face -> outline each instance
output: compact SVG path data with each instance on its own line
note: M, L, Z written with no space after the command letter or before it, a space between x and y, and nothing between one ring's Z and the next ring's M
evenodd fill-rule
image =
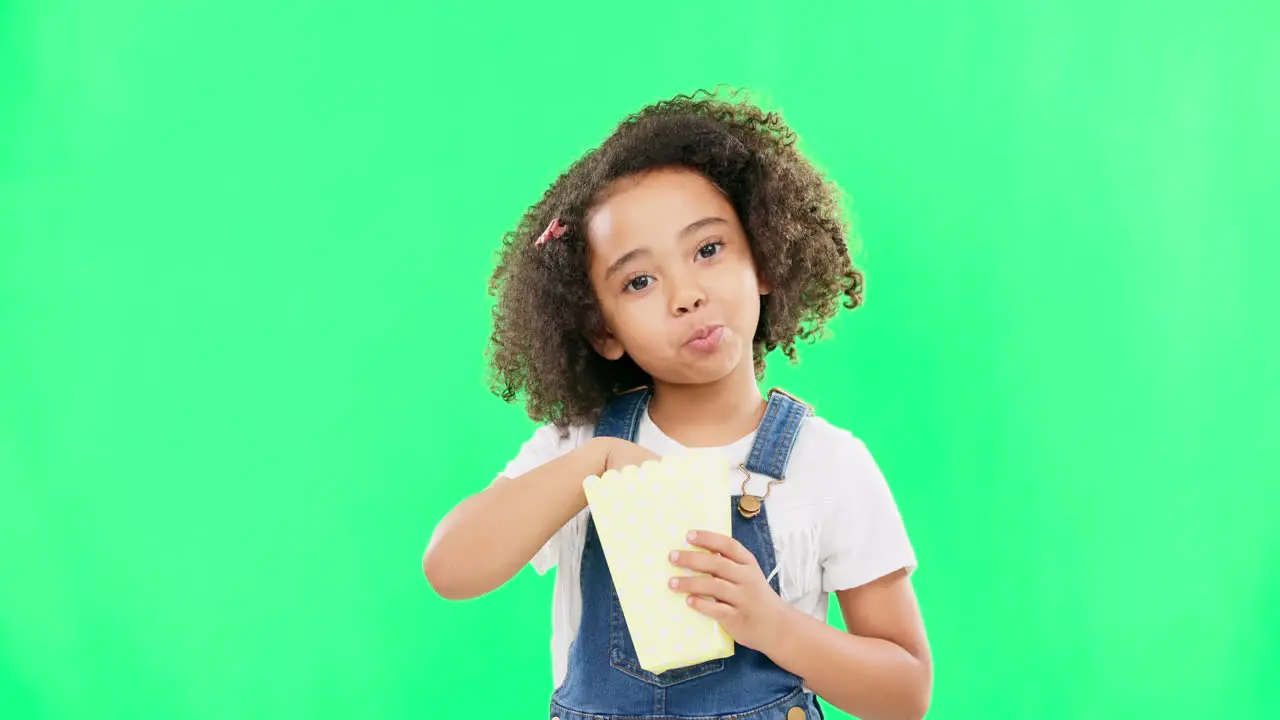
M752 364L752 342L759 320L760 296L768 292L759 279L744 230L729 200L703 176L684 170L662 170L619 181L589 216L587 228L591 280L608 328L605 335L592 341L599 354L614 361L626 354L658 381L683 384L703 384L718 381L746 363Z

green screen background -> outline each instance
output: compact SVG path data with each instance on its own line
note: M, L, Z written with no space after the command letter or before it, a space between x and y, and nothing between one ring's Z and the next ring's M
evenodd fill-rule
M1265 2L659 3L173 3L0 2L0 714L7 718L282 718L541 717L551 686L548 646L552 578L525 571L495 595L458 605L433 597L418 564L432 526L456 501L486 485L533 429L522 413L487 394L482 358L488 333L485 282L500 237L568 162L603 138L622 115L656 99L722 83L750 88L798 129L804 150L851 195L868 282L866 308L840 318L795 368L775 359L765 384L784 386L866 440L893 486L921 561L916 581L937 664L932 718L1280 718L1280 540L1273 527L1277 508L1277 344L1271 281L1276 263L1280 107L1276 6Z

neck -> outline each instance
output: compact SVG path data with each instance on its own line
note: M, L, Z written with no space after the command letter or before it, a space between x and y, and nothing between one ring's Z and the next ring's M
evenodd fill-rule
M686 447L712 447L726 445L741 439L756 429L765 411L765 405L755 379L752 365L750 359L724 378L712 383L696 385L674 384L654 380L654 394L649 406L649 417L664 433Z

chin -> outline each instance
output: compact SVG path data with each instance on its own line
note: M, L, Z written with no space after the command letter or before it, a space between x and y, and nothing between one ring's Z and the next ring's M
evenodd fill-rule
M654 378L668 383L686 385L705 385L718 382L734 374L744 362L749 364L753 363L751 356L743 354L740 349L730 352L730 348L724 348L724 352L690 361L685 359L676 360L662 365L658 371L648 373Z
M671 381L677 384L690 385L709 385L720 381L732 374L732 368L722 371L704 371L688 368L682 368L683 372L677 373L678 379Z

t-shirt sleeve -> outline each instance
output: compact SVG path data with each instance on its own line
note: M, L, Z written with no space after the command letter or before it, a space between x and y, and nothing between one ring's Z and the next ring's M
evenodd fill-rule
M575 449L582 438L578 428L571 428L567 438L562 436L561 431L553 425L546 425L538 428L534 433L521 447L517 455L509 461L499 475L517 483L520 476ZM530 564L538 574L544 574L557 564L571 525L577 521L576 517L554 534L535 555Z
M917 561L900 513L887 482L870 452L860 440L849 435L849 442L833 470L833 482L822 526L822 582L824 591L831 592L858 587L904 568L910 573L915 570Z

